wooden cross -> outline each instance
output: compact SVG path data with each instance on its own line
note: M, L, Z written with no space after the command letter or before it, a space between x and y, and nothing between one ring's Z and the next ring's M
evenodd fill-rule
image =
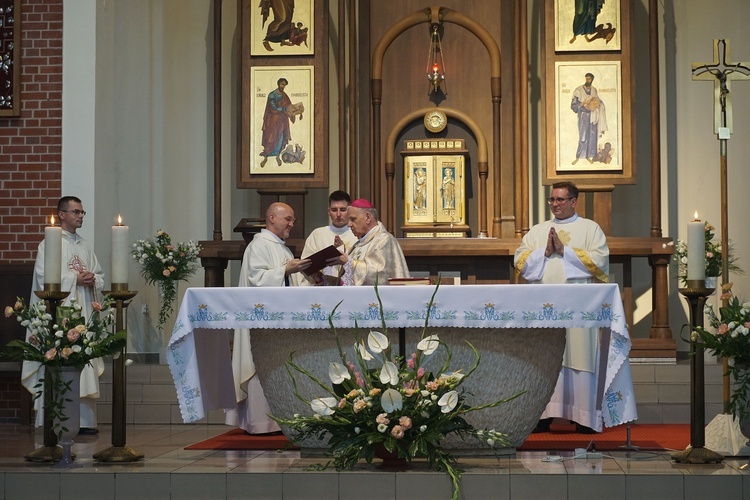
M728 139L732 132L732 115L730 85L732 80L750 80L750 63L743 62L737 63L728 63L730 47L729 40L721 39L714 39L714 59L712 63L692 63L693 80L705 80L714 81L715 104L714 111L715 132L719 135L719 139Z

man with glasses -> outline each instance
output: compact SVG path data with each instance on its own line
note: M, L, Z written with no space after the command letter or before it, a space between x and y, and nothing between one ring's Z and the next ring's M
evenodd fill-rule
M305 258L331 245L335 246L340 252L347 253L358 240L348 226L348 208L351 202L349 194L344 191L338 190L331 193L329 197L328 214L332 224L317 228L311 232L305 242L301 257ZM340 266L327 266L318 273L308 277L303 272L298 275L300 285L338 285L340 280Z
M81 316L87 318L93 313L92 303L101 301L101 291L104 285L104 274L91 245L76 232L82 227L86 212L83 208L81 200L74 196L65 196L58 201L57 214L62 230L62 242L61 291L70 292L61 306L68 306L73 298L82 307ZM100 396L99 389L99 378L105 369L102 358L97 358L82 369L80 384L80 434L97 434L97 400ZM34 292L44 290L44 265L45 243L43 239L39 244L35 265L30 304L40 301ZM37 362L24 361L22 369L22 384L32 393L38 392L35 387L40 379L44 377L43 367ZM43 425L43 398L36 398L35 403L37 427Z
M596 222L578 216L576 212L578 189L573 182L560 182L553 184L548 202L554 218L533 227L524 237L514 256L516 272L528 282L550 284L607 282L609 273L609 251L604 233ZM597 370L599 359L598 331L589 329L568 329L563 365L555 391L535 431L547 431L554 416L576 421L576 431L585 433L602 432L601 401L596 400L600 391Z
M277 202L271 204L266 211L265 220L266 227L256 234L245 250L239 277L239 287L291 286L291 276L310 267L310 259L295 259L291 251L285 244L296 221L293 209L285 203ZM256 374L251 352L250 335L249 329L235 329L232 362L238 408L228 412L225 421L227 425L237 426L252 434L261 434L281 431L278 425L268 416L271 412Z

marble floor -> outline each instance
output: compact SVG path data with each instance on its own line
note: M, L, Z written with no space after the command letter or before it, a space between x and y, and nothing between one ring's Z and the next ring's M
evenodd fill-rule
M447 499L451 497L451 483L446 475L429 470L425 462L415 463L409 470L396 472L382 469L375 464L363 464L348 472L310 470L310 466L323 463L323 458L302 455L299 451L242 451L184 450L186 446L231 429L222 425L136 425L127 427L127 445L146 455L143 461L124 464L99 463L93 460L92 455L111 446L111 427L102 426L98 435L77 437L73 449L81 468L65 470L53 469L50 464L25 462L22 457L42 442L41 432L28 426L0 423L0 499L214 499L233 498L256 499ZM727 458L719 465L686 465L672 462L669 452L618 451L578 458L571 452L524 452L498 457L460 457L458 463L464 471L460 499L706 499L750 499L750 468L744 468L748 458ZM557 455L554 461L545 460L546 455Z

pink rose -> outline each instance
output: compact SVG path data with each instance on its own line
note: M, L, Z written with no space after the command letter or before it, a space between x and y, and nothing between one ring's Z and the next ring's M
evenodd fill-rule
M174 266L169 266L169 270L172 272L176 271L176 267Z
M101 312L103 309L101 303L95 301L91 304L94 310Z
M406 430L410 429L412 426L412 421L410 417L406 416L402 416L399 420L399 425L405 429Z
M345 407L346 403L346 398L341 398L337 405L339 409L343 409Z
M80 332L75 328L73 328L69 330L68 329L67 336L68 341L72 342L76 342L80 337Z
M380 413L376 418L376 423L381 424L385 424L386 426L389 422L389 420L387 417L387 413Z
M403 427L399 425L395 425L391 431L391 435L396 439L400 439L404 437L404 429Z
M14 311L12 307L8 306L7 306L4 311L4 314L6 318L8 318L14 314Z
M52 361L56 357L57 351L54 347L50 349L45 353L45 359L49 361Z
M717 330L717 334L719 335L723 335L727 333L729 329L727 324L723 323L721 324L720 324Z
M416 361L416 353L412 353L410 357L407 361L407 366L412 369L416 368L415 367Z
M69 357L73 352L71 348L70 347L66 347L61 350L61 355L64 359L68 359Z
M14 309L17 311L22 309L23 305L21 301L17 300L14 305Z
M172 272L168 269L164 269L162 273L165 277L169 277L171 273Z
M426 388L431 391L434 391L438 389L439 387L439 383L437 380L435 380L431 381L426 383Z

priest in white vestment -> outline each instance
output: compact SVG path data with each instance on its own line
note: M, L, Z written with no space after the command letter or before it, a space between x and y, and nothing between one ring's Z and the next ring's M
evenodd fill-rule
M346 253L350 250L357 240L348 225L348 214L347 210L351 202L349 194L338 189L329 195L328 215L332 224L320 227L312 231L306 240L301 256L303 259L333 244L341 253ZM296 274L300 285L338 285L342 273L340 264L323 268L318 276L310 277L303 273Z
M239 280L239 286L259 287L270 286L289 286L293 275L309 267L310 259L296 259L285 243L295 222L294 211L288 204L276 202L270 205L265 216L266 228L261 230L248 245L244 253ZM252 434L260 434L280 431L278 425L268 416L271 412L256 375L252 355L249 329L236 329L234 336L232 364L238 408L227 412L225 423L239 427Z
M609 273L609 252L605 236L598 224L591 220L579 217L576 212L578 189L572 182L560 182L554 184L548 201L554 218L531 228L523 238L522 243L515 253L515 269L527 282L551 284L607 282ZM601 401L601 390L597 367L602 355L606 360L606 352L600 353L600 342L598 329L568 329L562 369L554 392L540 422L539 430L547 430L552 418L559 417L576 422L578 432L589 433L602 430Z
M79 198L71 196L67 196L60 199L57 206L57 213L62 231L61 291L70 293L61 305L66 307L74 298L81 307L81 315L88 319L93 311L92 302L101 300L101 291L104 286L104 273L90 244L76 232L82 227L86 213ZM96 434L97 430L97 401L100 396L99 378L105 370L102 358L96 358L82 369L80 381L80 426L82 434ZM37 362L24 361L22 365L21 381L24 387L34 395L38 389L34 387L44 376L44 366ZM39 245L35 263L30 304L41 301L34 292L44 290L44 275L45 243L43 239ZM44 417L42 396L35 400L36 417L35 423L38 427L43 425Z
M344 254L338 259L328 259L328 264L341 264L343 268L342 284L346 286L379 285L388 285L388 278L410 278L408 267L400 245L394 236L388 232L379 220L377 211L369 201L364 199L358 199L353 201L348 210L349 218L348 224L358 241L354 245L348 254Z

